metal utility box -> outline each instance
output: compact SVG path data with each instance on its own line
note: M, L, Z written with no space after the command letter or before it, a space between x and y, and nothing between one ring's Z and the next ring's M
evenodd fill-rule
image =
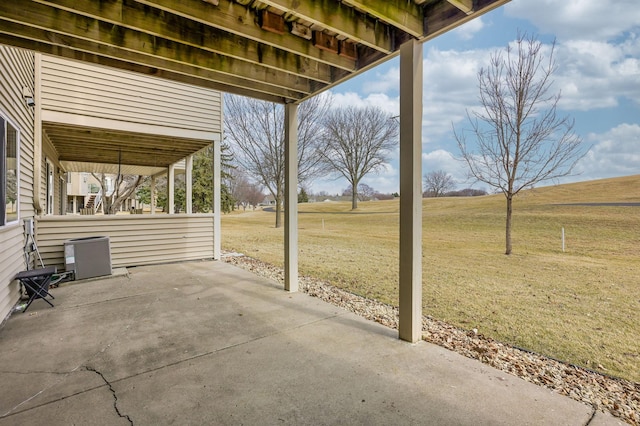
M64 241L64 247L65 267L66 271L73 271L76 280L112 274L111 263L110 243L109 237L103 236L98 236L94 237L89 237L73 239Z

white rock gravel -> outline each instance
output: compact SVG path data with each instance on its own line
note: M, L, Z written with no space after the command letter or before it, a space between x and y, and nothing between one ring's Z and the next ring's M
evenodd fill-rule
M475 330L464 330L424 315L423 320L423 339L484 363L525 380L550 389L602 411L607 412L633 425L640 425L640 383L611 377L495 341L480 334ZM359 296L333 286L328 282L311 277L301 276L299 280L301 290L313 296L391 328L398 329L398 308ZM224 253L223 260L266 278L279 282L284 284L284 271L270 264L236 253Z

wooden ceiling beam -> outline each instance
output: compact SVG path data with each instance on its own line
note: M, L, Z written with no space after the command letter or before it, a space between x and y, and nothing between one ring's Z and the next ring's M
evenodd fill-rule
M259 0L263 3L318 25L358 43L387 54L391 53L395 49L393 38L394 29L390 26L383 22L377 22L364 14L359 13L335 0Z
M304 94L287 90L279 90L254 83L250 84L244 80L222 81L214 78L213 73L209 73L196 69L189 72L188 67L179 67L180 70L160 68L158 64L151 65L141 60L133 62L131 58L123 59L116 59L116 57L104 56L94 53L40 41L3 33L5 23L0 18L0 44L8 45L36 51L43 53L66 58L139 73L209 89L232 93L240 95L277 103L295 102L304 99Z
M474 9L473 0L447 0L448 2L465 13L465 14L470 15L473 13Z
M132 71L217 90L229 92L275 102L282 103L289 101L297 101L306 97L305 93L261 83L180 63L168 61L155 57L151 57L134 52L98 44L84 40L52 33L42 29L28 28L28 32L22 25L0 19L0 43L37 51L44 53Z
M132 30L109 23L47 6L29 2L27 7L17 7L0 1L0 16L28 25L36 29L47 28L50 32L83 40L85 44L94 43L93 51L99 52L103 45L159 59L167 63L175 62L235 78L248 80L247 84L252 81L308 94L313 91L310 80L281 71L275 70L216 54L137 31Z
M468 14L452 4L448 1L442 1L425 6L426 26L427 30L424 40L429 40L434 38L477 17L509 2L511 0L474 0L473 9L472 13Z
M362 10L378 19L418 38L424 35L425 30L423 9L412 1L400 0L369 0L365 1L351 0L342 0L342 2L358 9Z
M58 132L46 131L47 135L53 140L57 141L57 146L66 147L82 148L82 145L89 143L97 145L97 148L120 148L129 152L147 152L151 151L159 153L166 152L174 152L179 146L181 151L190 151L193 149L197 150L207 145L205 144L185 144L179 140L159 138L149 140L143 143L137 136L135 138L136 142L136 146L131 146L126 140L132 138L132 134L113 137L109 135L101 136L85 136L71 132Z
M204 1L162 0L134 0L141 3L172 13L177 14L186 18L230 32L244 38L268 45L351 72L358 68L355 60L341 56L335 53L318 49L307 40L289 33L279 34L263 30L258 24L259 20L255 11L229 0L220 0L218 6Z
M114 164L118 164L118 153L114 151L115 159L113 155L103 155L90 152L82 152L78 153L70 153L67 155L60 155L59 160L62 161L76 162L93 163ZM124 157L120 156L120 163L133 166L166 167L179 161L185 157L171 157L155 159L147 155Z
M213 27L131 1L117 0L109 4L92 0L35 0L36 2L65 10L134 30L211 52L256 65L278 70L283 70L301 77L315 80L324 83L331 83L333 75L332 66L307 58L302 58L292 53L229 33Z

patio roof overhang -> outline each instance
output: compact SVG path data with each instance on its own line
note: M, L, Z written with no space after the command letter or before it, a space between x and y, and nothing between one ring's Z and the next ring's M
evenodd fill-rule
M45 0L22 1L7 0L0 3L0 43L21 47L49 54L135 71L192 84L281 103L302 101L398 54L401 45L409 40L426 41L509 1L507 0L324 0L320 1L298 0Z
M104 129L79 125L68 125L55 122L43 122L43 130L58 152L61 164L67 172L87 172L152 176L166 171L169 166L210 145L217 136L206 132L191 132L193 137L184 137L185 130L179 131L180 135L164 135L123 130Z

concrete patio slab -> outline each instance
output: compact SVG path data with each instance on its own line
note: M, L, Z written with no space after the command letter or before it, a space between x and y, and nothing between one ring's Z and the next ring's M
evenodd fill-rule
M442 424L505 425L520 424L597 425L622 424L618 420L575 401L439 347L426 343L410 344L397 340L397 332L301 293L286 293L276 284L223 262L194 262L128 269L128 275L92 282L84 282L53 289L55 309L38 300L25 312L12 315L0 332L0 425L27 424L357 424Z

